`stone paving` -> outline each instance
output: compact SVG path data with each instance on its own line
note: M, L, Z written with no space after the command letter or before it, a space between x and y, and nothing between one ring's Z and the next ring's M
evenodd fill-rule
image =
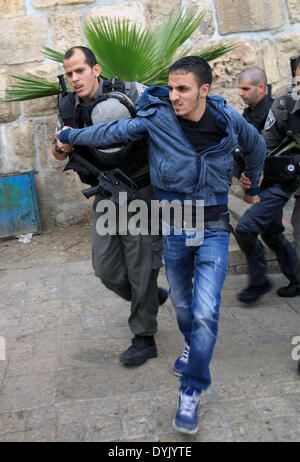
M223 291L219 336L211 366L213 385L203 393L199 413L199 434L191 437L175 432L171 424L177 405L178 380L172 373L173 362L184 346L178 329L173 308L169 300L159 311L159 330L156 336L159 355L138 368L126 368L119 364L119 354L129 346L131 337L127 324L129 305L104 288L94 275L89 260L29 269L8 270L0 280L0 335L6 342L6 360L0 360L0 441L48 442L63 441L147 442L238 441L300 441L300 375L297 371L297 362L292 359L292 338L300 335L300 297L285 300L278 298L275 291L284 281L282 276L274 274L270 276L274 284L271 294L264 296L259 304L248 307L242 306L236 299L236 292L246 284L246 275L228 275ZM160 285L167 287L164 271L160 275Z

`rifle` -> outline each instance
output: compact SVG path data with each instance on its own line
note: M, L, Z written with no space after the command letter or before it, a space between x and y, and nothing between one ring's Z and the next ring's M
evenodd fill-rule
M240 179L242 173L244 172L245 168L245 159L244 154L238 146L233 152L234 162L234 176L238 179Z
M270 98L272 98L272 84L267 84L267 93Z
M130 201L137 199L143 200L147 205L149 235L152 231L151 224L151 201L139 195L137 191L137 185L119 169L117 168L107 171L102 171L73 151L71 154L72 158L82 165L86 169L96 178L97 178L98 184L82 191L83 194L87 199L99 193L106 198L112 201L117 205L121 206L126 203L127 200ZM161 210L160 212L158 226L158 235L162 234Z
M73 151L70 156L85 168L96 178L97 178L98 184L82 191L83 194L87 199L99 193L100 194L108 199L112 200L116 204L120 204L120 198L123 204L126 200L126 196L129 200L138 199L137 190L137 185L118 168L106 171L102 171L93 165L85 159Z
M295 56L291 57L290 58L290 65L292 77L294 78L296 74L296 65L297 57Z
M290 67L292 78L292 82L291 86L288 90L288 94L295 93L296 87L295 79L296 73L296 63L297 57L295 56L293 56L289 58L290 60Z
M66 84L64 79L64 75L62 74L61 74L57 76L59 80L59 84L62 90L62 97L66 96L69 92L68 92Z

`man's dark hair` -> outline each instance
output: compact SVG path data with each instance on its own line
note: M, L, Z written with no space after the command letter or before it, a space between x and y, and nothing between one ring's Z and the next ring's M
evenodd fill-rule
M64 55L63 59L66 60L70 59L74 54L77 49L81 50L85 56L85 61L92 69L97 63L96 58L94 54L89 48L82 46L75 46L66 51L66 53Z
M212 82L212 73L210 65L203 58L196 56L187 56L180 59L170 66L169 70L169 74L180 74L193 73L195 77L199 87L206 83L211 84Z
M259 83L263 83L266 89L267 87L267 78L266 74L263 69L257 66L254 66L247 69L241 73L238 79L239 84L241 81L246 80L250 80L251 85L257 86Z
M295 66L296 70L299 66L300 69L300 55L299 55L296 60Z

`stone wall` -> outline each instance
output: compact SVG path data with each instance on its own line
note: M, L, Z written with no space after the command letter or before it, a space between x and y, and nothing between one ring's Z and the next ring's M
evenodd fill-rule
M156 23L160 18L168 15L172 9L193 5L205 11L205 19L186 45L192 46L195 50L220 41L237 44L236 50L213 62L214 79L212 93L219 94L240 111L244 108L237 91L237 75L248 66L258 65L264 68L273 87L273 94L278 95L290 84L289 56L300 54L300 0L170 0L166 2L155 0L128 1L116 0L0 0L0 65L0 94L12 80L11 75L18 74L44 78L54 81L61 70L59 66L44 59L41 51L43 45L59 50L63 50L73 45L84 44L83 21L90 16L104 15L128 17L148 26ZM73 172L62 173L63 163L56 161L51 154L51 142L56 123L57 97L50 97L22 103L0 103L0 173L35 169L41 218L44 229L51 227L54 222L63 225L89 219L91 211L92 198L88 202L81 194L82 186Z

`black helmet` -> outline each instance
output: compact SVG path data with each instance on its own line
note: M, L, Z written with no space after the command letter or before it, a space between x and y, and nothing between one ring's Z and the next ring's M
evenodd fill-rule
M100 102L96 103L91 112L91 118L93 125L114 120L118 120L124 118L132 118L136 116L136 111L133 102L124 94L116 91L105 94L105 99L101 98ZM102 146L94 148L91 148L94 154L101 163L108 166L114 166L125 160L129 153L130 148L132 144L130 141L128 144L118 144L107 146Z

